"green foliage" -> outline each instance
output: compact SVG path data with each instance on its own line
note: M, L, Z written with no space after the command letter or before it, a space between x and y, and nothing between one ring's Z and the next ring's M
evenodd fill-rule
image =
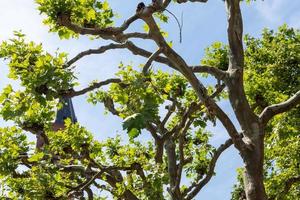
M19 163L18 161L20 154L28 152L30 148L29 144L27 141L26 135L21 132L21 130L16 127L12 127L10 128L0 128L0 139L1 137L0 144L0 178L14 173L17 168Z
M66 127L62 130L56 131L49 131L48 134L49 139L52 141L50 147L49 145L50 150L56 153L58 153L62 152L66 148L70 148L74 151L78 153L83 151L85 150L84 148L91 143L93 138L91 133L89 133L86 129L82 127L77 124L72 124L72 122L70 119L66 119L64 124L65 126Z
M0 46L0 58L3 58L9 61L8 65L9 67L9 73L8 77L14 80L21 80L21 86L25 87L26 92L36 95L44 94L48 99L52 96L57 95L59 92L68 90L73 87L74 83L73 82L74 78L75 78L70 68L65 68L64 64L65 64L68 56L64 53L58 53L57 51L55 56L43 51L41 43L38 45L33 42L26 42L23 34L19 32L15 32L15 38L11 39L12 40L2 42Z
M15 32L15 38L1 43L0 48L0 58L3 58L8 61L9 72L8 77L11 79L19 81L22 89L15 91L10 84L5 87L0 95L0 113L4 120L11 120L21 126L26 125L32 127L34 124L42 127L49 124L54 116L54 109L57 103L55 99L63 92L67 91L75 85L74 80L75 78L71 69L64 67L68 56L64 53L60 53L56 52L55 56L43 51L41 43L38 45L33 42L26 42L23 34L19 32Z
M245 89L250 101L253 105L258 99L264 101L268 105L281 102L300 89L300 35L298 30L295 30L284 25L275 33L273 31L265 29L262 34L262 38L258 39L248 36L245 37L245 43L247 47L245 54L245 61L246 67L245 80L250 83L245 85ZM259 107L256 109L261 110Z
M206 48L205 51L205 55L201 62L202 65L206 65L216 67L222 70L227 70L228 66L228 46L223 44L220 42L216 42L211 45L211 46Z
M103 103L109 96L118 106L115 108L120 112L120 116L124 119L123 128L127 130L131 138L138 136L143 128L145 128L147 123L156 122L159 118L159 107L169 98L174 97L178 97L185 94L187 86L187 82L179 75L170 75L159 70L155 75L152 71L149 75L145 76L141 73L135 70L133 70L131 66L123 66L121 63L121 70L116 74L122 80L122 84L112 84L108 91L100 90L90 95L89 101L94 103L98 101ZM185 104L188 104L188 100L186 100ZM195 98L195 95L190 99Z
M197 97L184 78L177 74L171 74L160 71L155 72L151 71L146 75L141 74L140 72L135 70L130 66L120 65L121 70L117 74L123 83L112 84L107 90L99 90L89 96L89 101L95 104L98 102L106 103L107 99L112 99L115 104L114 107L118 111L118 115L124 119L123 124L123 128L127 130L128 135L132 142L137 140L133 140L141 133L141 130L146 129L151 124L156 124L163 119L158 111L173 101L179 102L175 109L172 116L165 125L166 131L170 131L180 124L183 119L184 112L193 103L197 102ZM188 129L186 134L183 139L185 145L184 150L184 154L189 163L182 168L190 181L195 181L201 180L207 172L211 157L215 150L209 143L210 134L204 130L208 119L205 116L205 110L201 108L190 117L193 119L192 126ZM120 156L118 149L123 147L120 145L109 144L111 147L108 152L114 156ZM157 185L157 189L162 190L161 186L167 184L168 178L166 169L160 169L166 174L165 181L154 180ZM156 152L152 150L148 157L154 157ZM176 149L177 155L180 150L177 144ZM188 186L182 185L183 192ZM157 129L157 134L161 134L161 130ZM167 162L166 156L164 159L164 166ZM129 150L126 150L128 155Z
M300 175L299 166L300 161L299 154L300 145L299 142L299 120L300 114L299 109L294 110L281 116L276 117L272 122L269 128L269 134L266 140L267 146L265 151L265 155L266 163L265 162L266 175L265 173L266 180L265 182L268 194L271 198L278 199L286 199L288 200L297 198L300 195L299 190L300 185L299 182L293 182L289 187L289 181Z
M145 128L146 125L145 120L143 115L139 113L136 113L132 115L125 118L123 124L123 129L126 129L128 132L129 137L132 139L136 138L141 132L142 129Z
M47 101L43 98L36 98L31 94L24 91L13 91L12 87L9 84L3 91L0 96L0 114L4 120L12 120L17 124L22 126L26 124L27 126L34 125L43 125L50 123L54 116L54 108L57 102L53 101Z
M191 132L186 136L187 144L187 146L184 153L187 157L192 158L194 158L192 162L186 165L185 170L187 177L192 179L201 180L207 172L208 168L211 158L211 156L215 149L210 145L207 143L209 143L209 139L211 135L203 129L199 129L193 133Z
M31 154L29 143L26 142L27 139L25 135L21 133L21 130L14 127L10 128L4 128L0 130L1 136L0 144L1 150L0 168L1 172L0 182L6 184L4 189L10 198L33 199L45 199L52 198L67 199L67 194L71 187L75 187L86 179L85 174L81 173L90 165L93 159L94 167L109 166L115 166L121 168L128 168L135 165L141 166L143 170L147 171L147 187L143 187L144 183L137 171L133 169L128 171L127 175L123 176L123 181L119 182L114 190L114 196L121 196L125 190L129 189L142 199L163 199L162 194L162 185L167 183L167 176L164 165L155 165L153 157L154 157L153 144L151 143L144 145L138 142L130 142L125 145L121 144L121 137L111 138L102 142L95 141L91 134L82 127L77 124L72 124L70 120L65 121L65 129L55 132L49 130L47 133L48 137L51 142L49 146L46 146L44 152L38 152ZM31 167L20 171L16 169L23 163L21 159L26 160ZM100 177L100 180L106 181L108 176L104 174ZM71 170L71 166L78 166L75 171ZM28 153L32 155L27 157ZM56 163L52 161L56 159ZM110 188L112 186L106 185Z
M97 155L93 155L94 159L102 162L100 163L116 166L133 166L138 164L144 169L147 174L146 176L148 184L143 187L143 181L138 174L138 171L133 170L128 172L124 178L124 182L119 184L116 192L116 196L120 195L126 189L133 191L136 195L142 199L162 199L162 185L167 183L167 173L165 169L165 165L156 165L153 158L154 154L153 144L149 143L145 145L138 142L131 142L125 145L121 144L121 137L116 138L111 138L104 142L97 145L101 145L101 149L102 155L99 155L99 150Z
M0 96L0 115L5 120L11 120L21 128L41 130L50 142L41 149L35 149L33 144L29 143L24 133L16 127L1 129L1 157L0 161L1 171L0 183L3 187L1 192L10 198L23 199L47 199L52 198L67 199L70 194L70 189L84 183L88 178L90 167L98 169L111 167L126 171L114 187L106 183L105 188L109 190L114 197L121 197L125 191L132 191L139 199L165 199L164 187L170 183L165 155L162 163L157 163L155 159L157 150L152 141L147 143L141 143L134 139L150 124L155 124L161 120L160 109L174 101L178 102L173 115L167 122L165 127L167 131L174 129L182 121L185 110L198 100L192 89L184 78L177 74L169 74L161 71L155 72L151 70L147 76L129 66L120 65L120 71L116 74L123 82L113 84L106 90L99 90L90 95L89 101L94 103L102 102L109 110L109 106L112 101L120 117L124 120L123 127L127 132L130 139L128 143L124 144L120 137L112 138L101 142L94 140L92 134L78 124L72 124L70 120L66 119L64 129L54 132L51 127L55 112L60 106L56 100L61 94L74 86L74 79L73 72L65 65L67 61L66 54L57 54L53 56L43 51L42 46L26 42L23 34L16 32L13 40L2 42L0 52L1 58L8 60L9 70L9 78L20 81L21 90L14 90L10 84L5 87ZM188 130L185 140L186 146L184 153L191 162L182 168L191 180L200 180L207 171L211 153L215 150L208 143L209 134L204 131L208 118L205 118L205 110L201 107L190 117L196 119ZM102 174L98 180L105 182L109 179L108 174ZM144 171L145 177L141 176L139 168ZM119 170L113 170L117 179ZM179 149L177 145L176 150L178 155ZM104 190L100 186L99 191ZM160 134L161 129L156 132ZM77 170L72 170L73 166ZM183 185L183 189L188 187Z
M58 22L58 17L61 15L67 15L74 24L89 28L92 27L99 27L101 28L111 26L113 23L112 19L114 14L108 3L106 0L102 1L94 0L35 0L39 5L38 9L42 13L47 15L47 18L43 21L46 25L50 26L50 32L58 32L59 36L63 39L67 39L71 37L78 37L78 35L72 31L64 27L59 26Z

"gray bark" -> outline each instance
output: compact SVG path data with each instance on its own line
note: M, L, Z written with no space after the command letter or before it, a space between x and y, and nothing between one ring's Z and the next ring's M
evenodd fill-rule
M259 135L258 134L256 138L248 139L246 135L245 138L245 142L248 143L248 148L243 152L241 152L242 157L244 161L245 166L244 177L244 186L247 199L248 200L266 200L267 198L263 182L264 178L263 179L263 174L264 152L264 141L263 130L261 130ZM257 134L256 130L255 129L253 135Z

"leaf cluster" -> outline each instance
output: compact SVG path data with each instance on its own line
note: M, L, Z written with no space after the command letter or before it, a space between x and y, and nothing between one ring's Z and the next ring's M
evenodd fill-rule
M38 9L42 14L46 14L47 18L43 22L49 26L50 26L50 32L57 32L61 39L67 39L71 37L78 37L78 35L72 31L64 27L61 27L58 22L58 18L63 15L69 17L73 24L79 25L83 27L90 28L100 27L102 28L110 26L113 24L112 18L115 16L107 1L91 0L36 0L37 4L39 5Z

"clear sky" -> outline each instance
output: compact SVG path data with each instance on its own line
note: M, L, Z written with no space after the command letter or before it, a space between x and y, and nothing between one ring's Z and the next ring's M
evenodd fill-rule
M162 26L169 34L168 40L173 41L173 46L187 61L191 65L199 64L205 47L215 41L227 42L226 33L226 16L223 0L208 0L207 4L197 3L189 3L170 6L169 10L180 17L183 12L184 29L183 30L183 43L179 43L178 28L175 23L174 19L170 18L170 23ZM58 48L62 51L68 52L71 57L84 50L105 44L105 41L97 40L92 41L85 37L81 37L77 40L73 39L69 40L60 40L56 34L48 33L48 28L41 23L43 18L35 8L34 0L0 0L0 42L12 37L13 30L21 30L26 34L28 39L39 43L43 43L44 48L49 52L53 52ZM300 0L267 0L263 1L257 0L258 1L248 5L243 3L242 7L244 22L244 32L258 37L261 31L264 27L275 29L284 23L296 28L300 28ZM101 55L91 56L80 61L76 66L76 74L81 85L78 87L84 87L91 81L96 79L103 80L114 76L119 62L139 64L145 61L144 58L133 56L125 50L117 50ZM223 153L217 164L216 175L204 189L199 194L196 199L213 200L226 200L230 199L230 193L236 177L236 168L243 165L237 152L231 148ZM93 132L97 139L103 139L109 136L113 136L117 133L124 134L121 127L121 120L111 115L103 115L104 111L102 106L93 106L85 102L85 97L76 97L74 100L75 111L79 122ZM131 16L135 11L136 5L142 0L111 0L111 5L120 16L120 21L127 17ZM221 126L217 125L216 127L209 127L214 135L211 141L213 145L221 144L228 137ZM4 61L0 61L0 90L10 81L6 78L7 72L7 68ZM234 121L231 109L228 102L220 102L221 106L225 109ZM138 44L145 46L146 49L153 50L153 44L142 42ZM142 28L142 24L138 22L134 25L133 29L137 30ZM0 117L0 127L10 124L11 123L3 122ZM19 87L14 82L12 86ZM150 0L144 1L149 4ZM145 134L140 137L146 137ZM206 84L209 84L206 79Z

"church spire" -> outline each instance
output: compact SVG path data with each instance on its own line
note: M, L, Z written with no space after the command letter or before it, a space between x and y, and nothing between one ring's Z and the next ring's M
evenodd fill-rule
M72 123L76 123L77 121L77 119L75 115L74 109L71 98L66 97L62 97L64 98L60 99L60 103L64 104L63 105L62 108L57 111L56 117L55 121L53 125L53 130L56 131L64 128L64 120L68 118L71 119Z

